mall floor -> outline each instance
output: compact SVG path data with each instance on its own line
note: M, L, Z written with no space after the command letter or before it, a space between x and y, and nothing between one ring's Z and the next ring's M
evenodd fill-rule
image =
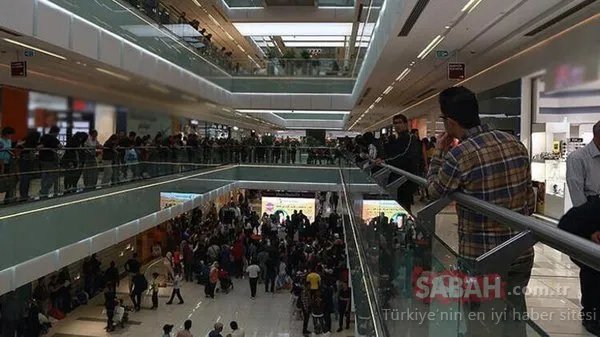
M234 319L245 332L245 337L302 337L302 322L294 317L290 294L286 291L277 294L265 293L260 284L257 299L251 301L249 285L247 280L234 280L234 290L227 294L217 293L214 300L205 298L203 286L193 283L184 283L181 291L186 304L178 305L176 299L172 305L166 305L170 295L171 288L160 288L159 299L159 307L156 311L148 309L151 305L150 297L144 298L141 312L130 313L130 323L123 328L118 327L114 332L108 333L104 331L106 321L103 313L103 296L96 296L88 305L80 307L70 313L66 319L55 324L46 336L51 337L117 336L146 337L161 336L163 324L175 324L173 336L180 330L185 320L191 319L193 323L191 331L195 337L206 337L216 321L224 324L223 336L231 332L228 324ZM340 333L333 333L331 337L343 337L354 336L353 324L350 330L345 330ZM119 286L118 297L126 298L127 280Z

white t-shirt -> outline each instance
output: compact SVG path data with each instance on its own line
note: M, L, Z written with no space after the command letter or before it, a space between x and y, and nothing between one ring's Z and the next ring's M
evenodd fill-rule
M232 331L231 334L232 337L245 337L245 332L241 329L237 329L239 330Z
M249 274L250 279L251 278L257 278L259 274L260 271L260 267L258 265L254 264L247 266L246 272Z

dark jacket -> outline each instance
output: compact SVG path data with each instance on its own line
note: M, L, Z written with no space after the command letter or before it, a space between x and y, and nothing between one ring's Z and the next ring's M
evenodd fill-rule
M586 239L590 240L593 233L600 230L600 214L597 209L600 209L600 199L595 200L591 200L580 206L571 208L560 220L559 223L558 228ZM572 257L571 257L574 262L581 267L583 264Z
M420 141L414 136L407 132L405 132L395 137L391 137L385 147L383 156L378 156L384 158L387 164L402 170L418 175L422 175L421 163L423 162L423 155ZM416 192L418 186L410 181L400 187L399 192L403 194L412 195ZM390 183L398 179L399 175L392 173L389 177L388 182Z

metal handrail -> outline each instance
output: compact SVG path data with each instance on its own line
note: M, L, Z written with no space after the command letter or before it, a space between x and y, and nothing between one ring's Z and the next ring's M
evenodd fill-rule
M490 203L464 193L458 192L452 192L448 197L466 207L491 218L500 223L521 231L530 231L534 235L535 239L570 256L574 257L579 261L597 270L600 270L600 246L588 240L562 230L552 224L533 217L524 215ZM427 180L422 177L386 164L379 165L390 170L390 171L405 177L418 185L423 187L427 186Z

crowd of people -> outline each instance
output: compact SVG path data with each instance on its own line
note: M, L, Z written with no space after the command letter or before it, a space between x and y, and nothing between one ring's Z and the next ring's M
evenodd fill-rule
M171 224L167 253L164 258L165 276L174 284L170 304L175 296L180 296L178 283L183 280L204 285L206 298L214 298L219 293L225 294L233 288L234 279L248 278L251 301L260 296L257 285L264 284L264 293L291 292L294 296L296 309L303 319L303 332L309 335L308 326L312 319L316 335L332 331L331 315L335 313L339 316L339 331L350 324L350 295L342 228L337 210L338 197L330 193L317 196L318 204L329 204L336 201L335 206L322 206L313 223L301 210L285 217L282 213L260 215L250 209L245 197L233 200L218 211L213 207L204 220L197 216L192 216L191 221L181 218ZM148 282L152 290L158 275ZM220 336L220 332L215 326L214 337ZM144 283L140 281L140 289L145 290ZM182 304L184 298L178 297Z
M334 142L329 142L323 147L306 148L306 143L289 137L280 139L270 136L259 137L255 136L240 139L199 137L196 133L167 135L158 132L154 137L147 135L139 135L135 132L121 131L112 135L102 143L98 138L98 131L92 130L88 133L78 132L68 138L65 144L59 140L60 128L53 126L43 135L33 129L24 139L14 140L15 129L7 125L2 130L0 136L0 193L4 192L4 203L51 197L90 190L136 180L176 173L197 168L196 164L249 163L295 164L303 160L308 164L333 164L342 157ZM32 182L40 178L40 192L31 194Z

